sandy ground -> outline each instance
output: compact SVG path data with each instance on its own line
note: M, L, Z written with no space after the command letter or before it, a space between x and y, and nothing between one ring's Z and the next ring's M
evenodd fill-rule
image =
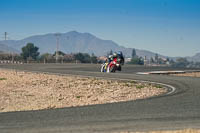
M191 73L178 74L172 74L170 75L178 76L182 76L195 77L200 77L200 72L193 72Z
M131 100L142 99L165 93L167 90L157 85L153 85L146 83L139 83L132 81L128 82L122 81L117 81L100 79L92 78L86 78L75 76L64 76L52 75L37 73L26 72L11 70L6 70L0 69L0 112L18 111L47 109L67 107L77 106L81 106L95 104L111 103L115 102L126 101Z

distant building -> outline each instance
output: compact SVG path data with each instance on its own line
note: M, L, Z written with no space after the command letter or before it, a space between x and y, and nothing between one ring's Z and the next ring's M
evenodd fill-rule
M131 58L125 58L125 63L132 61L131 60Z
M107 59L107 57L105 56L101 56L97 58L97 61L100 63L102 63L106 61Z

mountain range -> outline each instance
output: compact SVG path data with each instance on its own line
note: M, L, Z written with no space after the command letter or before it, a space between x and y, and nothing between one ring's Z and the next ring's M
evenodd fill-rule
M71 32L57 34L59 38L59 50L65 53L75 53L79 52L92 54L93 53L98 56L108 55L107 54L110 50L115 51L122 51L125 55L127 57L131 57L132 51L133 48L127 48L116 43L111 40L104 40L97 37L89 33L82 33L75 31L69 31ZM55 33L49 33L51 34L39 35L32 36L21 40L10 40L0 41L0 51L4 51L11 52L20 53L22 47L26 45L28 43L34 43L35 46L39 47L39 51L41 54L44 53L54 53L56 50L56 45L57 43ZM148 58L155 57L155 53L150 51L144 50L136 49L136 52L138 56L144 57L146 56ZM192 57L186 57L189 59L195 61L200 61L200 53ZM161 57L165 57L167 56L159 55Z
M188 61L199 62L200 62L200 53L199 53L195 54L196 55L189 57L191 56L188 56L186 57Z
M9 53L19 53L19 51L15 49L4 44L1 44L0 42L0 52Z

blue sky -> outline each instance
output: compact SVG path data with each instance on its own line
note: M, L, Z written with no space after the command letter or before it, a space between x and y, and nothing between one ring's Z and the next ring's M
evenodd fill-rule
M0 0L0 39L3 39L3 34L6 30L10 39L22 39L29 36L34 35L59 32L66 32L74 30L81 32L88 32L100 38L107 40L112 40L121 45L127 47L149 50L158 53L169 56L191 56L200 51L200 0Z

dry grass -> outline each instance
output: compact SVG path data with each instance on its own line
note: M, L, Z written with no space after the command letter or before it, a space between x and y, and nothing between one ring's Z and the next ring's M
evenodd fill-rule
M131 81L127 82L109 80L90 78L84 78L76 76L64 76L52 75L37 73L23 72L19 72L8 70L0 70L0 76L2 80L0 80L0 112L14 111L31 110L37 110L44 109L57 108L77 106L81 106L95 104L111 103L116 102L133 100L146 98L161 94L166 92L166 89L151 84L145 83L139 83Z
M181 130L167 131L159 131L145 132L117 132L120 133L200 133L200 130L198 129L183 129L185 130Z
M6 80L6 78L0 78L0 80Z

